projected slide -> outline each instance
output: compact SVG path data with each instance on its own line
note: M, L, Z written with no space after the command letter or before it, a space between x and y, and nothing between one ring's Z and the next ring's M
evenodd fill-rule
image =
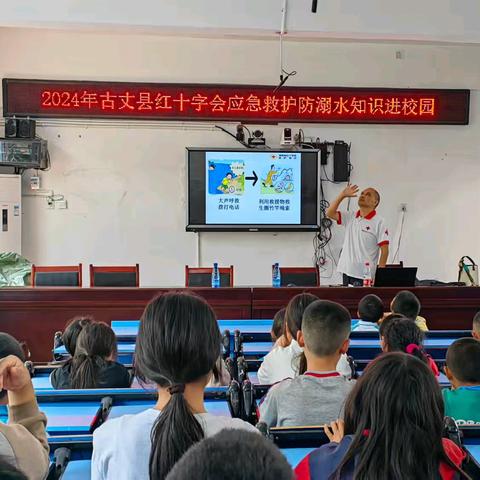
M265 151L258 152L247 151L243 152L206 152L206 224L301 224L301 153L295 152L278 153Z

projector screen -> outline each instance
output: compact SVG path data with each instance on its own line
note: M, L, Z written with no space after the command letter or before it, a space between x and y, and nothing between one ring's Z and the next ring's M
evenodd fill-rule
M318 227L317 216L318 150L292 150L202 149L188 148L187 152L188 172L188 210L187 231L212 230L237 231L241 230L256 231L306 231L315 231Z

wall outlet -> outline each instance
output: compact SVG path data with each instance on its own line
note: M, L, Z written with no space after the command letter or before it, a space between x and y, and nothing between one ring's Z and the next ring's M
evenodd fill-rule
M400 211L402 212L406 212L407 210L407 204L405 203L401 203L400 206Z
M38 176L31 176L30 179L30 186L31 190L39 190L40 188L40 177Z
M67 209L68 207L67 200L60 200L56 202L56 208L61 209Z

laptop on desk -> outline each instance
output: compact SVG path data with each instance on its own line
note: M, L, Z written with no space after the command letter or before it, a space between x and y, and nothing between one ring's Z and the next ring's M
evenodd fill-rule
M402 268L394 267L384 267L382 268L377 268L375 276L374 285L376 287L414 287L418 268L416 267L406 267Z

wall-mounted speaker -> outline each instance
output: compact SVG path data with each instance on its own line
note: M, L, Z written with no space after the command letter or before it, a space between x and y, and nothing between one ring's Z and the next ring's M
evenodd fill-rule
M22 138L35 138L36 130L36 123L34 120L21 118L18 121L17 137Z
M350 175L349 149L349 145L342 141L335 141L333 154L333 181L338 182L345 182L349 181Z
M5 137L8 138L14 138L17 136L18 126L18 119L14 118L6 118L5 121Z

